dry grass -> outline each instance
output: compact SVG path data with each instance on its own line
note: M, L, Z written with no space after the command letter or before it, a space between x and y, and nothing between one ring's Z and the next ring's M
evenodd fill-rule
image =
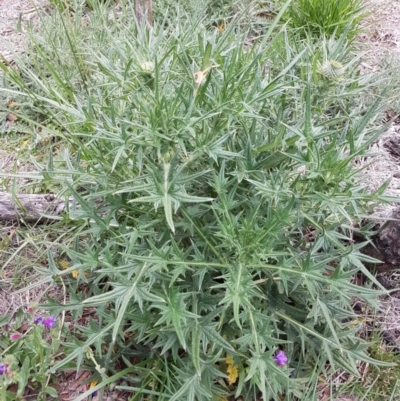
M4 224L0 226L0 236L1 240L0 245L0 264L1 268L0 273L0 315L9 314L13 317L19 311L25 311L29 305L38 305L46 302L46 297L48 296L61 302L65 302L65 289L61 284L54 287L48 283L40 284L41 275L34 268L47 268L47 261L46 250L41 249L36 246L36 241L48 235L44 227L26 227L15 224Z

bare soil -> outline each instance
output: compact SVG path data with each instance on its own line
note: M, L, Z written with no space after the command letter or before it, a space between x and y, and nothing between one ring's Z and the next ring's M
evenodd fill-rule
M396 68L400 67L400 0L366 0L371 14L364 22L366 29L359 39L362 44L361 52L365 52L361 66L364 72L378 72L390 66ZM388 120L394 118L395 120L388 129L371 147L371 152L379 156L372 159L367 159L363 161L367 167L365 173L371 190L375 190L386 181L390 180L386 194L400 198L400 118L396 117L400 114L400 98L393 104L392 108L387 110L385 118ZM388 205L376 211L376 216L384 218L390 216L394 207L393 205ZM399 74L399 70L394 72Z
M37 23L38 19L38 12L44 9L48 4L48 0L0 0L0 33L1 37L0 42L0 57L5 59L8 61L12 61L14 52L20 53L24 51L24 49L26 38L24 32L24 26L28 23Z

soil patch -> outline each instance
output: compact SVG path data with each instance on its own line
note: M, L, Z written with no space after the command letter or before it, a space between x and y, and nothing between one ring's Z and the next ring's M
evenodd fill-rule
M19 53L23 52L26 44L26 38L24 32L24 26L28 23L38 23L38 12L45 9L48 4L48 0L0 0L0 57L5 59L10 62L12 61L14 53Z

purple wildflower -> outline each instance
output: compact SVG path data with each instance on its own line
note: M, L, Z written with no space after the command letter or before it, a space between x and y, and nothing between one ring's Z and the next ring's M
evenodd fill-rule
M280 350L276 355L274 358L275 362L280 366L284 366L287 363L288 359L284 351L282 350Z
M0 363L0 375L3 375L6 369L4 363Z
M14 333L10 335L10 339L13 340L17 340L22 336L18 333Z
M42 317L38 317L34 319L34 324L38 324L42 323L43 319Z
M43 318L42 324L49 328L51 328L55 325L56 321L56 317L54 316L50 316L44 319Z

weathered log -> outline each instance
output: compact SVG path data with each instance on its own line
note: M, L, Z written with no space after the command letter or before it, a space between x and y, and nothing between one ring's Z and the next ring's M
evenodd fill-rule
M62 212L66 210L66 202L52 194L23 194L13 195L9 193L0 192L0 221L8 221L19 220L27 222L43 222L58 217Z

